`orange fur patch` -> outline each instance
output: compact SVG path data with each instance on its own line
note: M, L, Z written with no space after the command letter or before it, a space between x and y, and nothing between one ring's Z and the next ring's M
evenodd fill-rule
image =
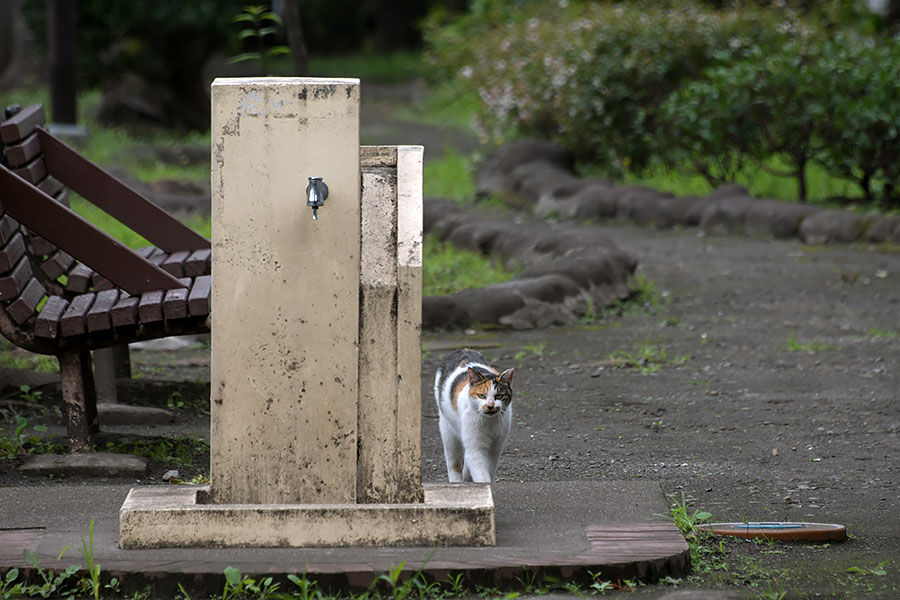
M490 391L491 382L488 380L475 385L476 386L470 387L469 392L470 396L475 396L480 393L486 394Z
M453 470L458 473L462 475L462 469L463 465L462 464L462 460L457 460L453 465Z

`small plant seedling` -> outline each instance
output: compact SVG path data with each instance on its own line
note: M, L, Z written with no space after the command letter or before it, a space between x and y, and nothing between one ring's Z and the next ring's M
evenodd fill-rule
M270 10L264 5L245 5L240 13L234 16L232 22L247 25L238 33L238 38L243 41L249 39L254 40L257 49L231 57L228 61L232 63L259 60L264 74L269 75L268 60L274 56L290 54L290 48L283 45L274 45L267 48L267 38L274 37L283 26L283 22L280 16Z
M450 594L455 597L465 595L466 589L464 578L465 574L461 572L454 575L448 573L448 582L450 585Z
M804 352L808 354L813 354L817 352L831 350L836 350L840 348L826 344L823 344L815 340L809 343L802 343L797 340L795 336L795 331L791 331L791 332L786 343L786 350L794 352Z
M847 568L846 572L852 574L883 577L887 574L885 567L887 561L883 561L873 568L864 568L853 566Z
M19 396L21 398L25 401L32 404L37 404L41 399L44 393L40 390L34 389L27 385L21 385L19 388L20 391Z

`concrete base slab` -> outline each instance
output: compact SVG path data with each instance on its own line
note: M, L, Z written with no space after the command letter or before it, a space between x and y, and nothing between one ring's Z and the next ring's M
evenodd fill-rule
M274 576L286 590L293 586L285 576L307 572L321 590L366 590L377 578L402 564L404 578L421 571L430 580L447 581L448 575L463 573L466 587L482 585L520 591L523 577L535 577L538 582L550 576L588 586L599 572L604 580L656 581L667 576L683 578L690 568L689 547L674 525L661 516L669 506L658 483L641 479L623 481L598 478L590 481L501 481L492 485L497 545L477 547L454 546L301 548L197 548L123 549L119 542L120 510L133 485L76 485L0 487L0 571L29 566L22 556L25 549L35 553L43 564L59 569L84 564L78 552L59 553L67 546L78 547L93 519L95 560L102 565L104 573L123 582L123 597L152 585L154 597L171 598L180 593L179 583L195 598L220 594L225 583L224 568L232 566L246 575ZM175 487L148 484L147 489Z
M314 504L290 505L204 504L210 486L139 487L131 489L120 511L120 546L125 549L181 547L299 547L374 546L483 546L495 544L494 504L490 484L432 484L424 486L425 499L423 503L395 504Z
M84 476L127 476L142 477L146 471L148 459L132 455L98 452L61 455L46 454L29 456L19 468L20 472L31 475Z
M99 403L97 407L100 422L102 426L167 424L176 421L173 413L165 409L152 407L136 406L115 403Z

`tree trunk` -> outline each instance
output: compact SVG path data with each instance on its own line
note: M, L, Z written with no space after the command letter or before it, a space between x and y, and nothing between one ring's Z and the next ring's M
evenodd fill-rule
M807 188L806 167L807 161L806 157L796 157L795 159L797 182L798 180L798 200L802 203L807 203Z
M295 76L302 76L306 75L308 67L308 53L303 34L301 17L297 0L287 0L284 4L285 21L288 41L293 59Z

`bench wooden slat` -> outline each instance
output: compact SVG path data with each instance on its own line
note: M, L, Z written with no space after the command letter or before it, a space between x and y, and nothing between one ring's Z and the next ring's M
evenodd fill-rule
M13 269L10 274L0 278L0 301L11 300L19 295L33 274L31 264L26 257L23 257Z
M182 250L192 250L211 247L209 241L175 219L170 215L50 134L43 129L37 129L43 153L51 174L73 190L160 248L172 252Z
M34 185L38 185L48 174L46 165L44 161L43 157L39 157L24 165L15 169L14 168L14 173L23 179Z
M138 308L140 297L134 296L130 296L125 293L123 293L121 298L111 310L112 323L114 327L119 327L135 325L138 320Z
M73 258L62 250L57 250L50 258L41 265L41 269L50 279L55 280L69 270L74 262Z
M180 251L171 254L160 263L161 268L175 277L181 278L185 276L184 264L190 254L190 251Z
M0 218L0 246L5 245L9 240L18 230L19 226L18 222L9 215L3 214Z
M46 256L50 255L58 250L57 247L37 234L29 232L28 237L29 239L30 249L33 254L37 256Z
M42 191L48 195L55 198L59 202L67 206L68 202L67 197L63 196L58 196L60 192L64 192L64 187L62 183L53 177L48 175L36 186Z
M3 207L21 223L32 229L37 229L41 235L80 261L88 264L125 290L135 294L150 290L171 289L181 287L176 278L149 264L109 235L101 231L78 215L28 184L0 165L0 195L3 199Z
M138 307L139 309L139 321L142 323L151 323L163 320L163 313L162 304L164 297L164 292L160 290L156 291L146 292L141 296Z
M82 263L78 263L68 274L68 280L66 286L66 290L76 293L85 293L88 291L93 274L93 270Z
M192 316L204 316L209 314L210 305L211 279L211 275L203 275L195 278L188 297L189 311Z
M46 121L43 105L38 104L25 107L0 125L0 140L5 144L9 144L17 142L23 139L33 132L36 126L44 124Z
M16 233L0 250L0 273L7 273L11 271L12 267L16 265L21 257L25 254L25 243L24 238L20 233Z
M69 303L66 299L60 296L50 296L36 319L34 331L36 336L52 339L56 338L58 334L59 322Z
M186 287L173 290L168 290L165 295L163 302L163 309L165 320L184 318L188 317L188 289L191 285L190 279L182 279L180 280Z
M209 273L209 269L211 254L211 249L201 249L191 253L184 265L185 276L194 277L204 275Z
M95 299L95 294L90 293L79 295L74 297L60 320L60 332L63 337L67 337L84 334L86 330L85 317Z
M98 273L94 272L92 276L92 284L94 291L98 291L107 290L111 289L115 287L113 283Z
M119 299L119 289L103 290L96 294L96 299L87 314L86 323L89 332L112 329L112 324L110 312Z
M32 133L22 141L5 147L4 151L8 164L14 168L22 166L40 154L41 150L40 143L36 133Z
M46 294L45 288L38 280L31 278L18 298L7 307L7 313L17 324L21 324L35 314L37 305Z

